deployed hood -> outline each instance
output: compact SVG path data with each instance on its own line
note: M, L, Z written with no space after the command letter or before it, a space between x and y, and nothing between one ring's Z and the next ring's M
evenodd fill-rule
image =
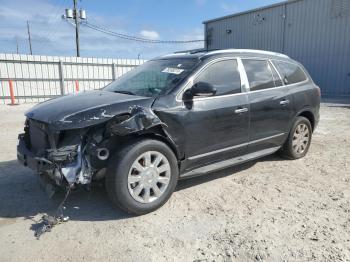
M105 122L117 115L129 112L130 107L137 105L143 107L150 108L155 98L149 97L144 97L111 92L107 91L91 91L78 94L69 95L50 100L39 104L27 111L25 115L29 118L49 124L49 128L59 130L83 128Z

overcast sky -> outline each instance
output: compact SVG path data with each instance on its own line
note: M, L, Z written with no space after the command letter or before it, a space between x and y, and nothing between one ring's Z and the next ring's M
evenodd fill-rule
M83 0L78 2L80 7L86 10L89 22L117 32L153 39L168 40L179 40L204 39L202 21L278 2L278 0L126 0ZM60 18L66 8L72 8L72 0L0 0L0 53L16 53L16 38L19 45L19 52L23 54L29 54L27 36L26 21L29 20L31 28L33 52L36 55L50 55L75 56L75 38L74 27L66 21ZM81 25L81 56L88 57L135 58L139 56L145 59L175 51L202 47L203 43L182 44L178 45L162 44L148 44L119 39L93 30Z

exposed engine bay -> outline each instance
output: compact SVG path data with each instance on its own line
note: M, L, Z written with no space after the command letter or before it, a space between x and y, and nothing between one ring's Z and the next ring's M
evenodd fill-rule
M49 177L57 186L61 186L73 188L78 185L88 185L94 180L99 180L104 177L108 160L112 152L126 140L126 136L132 136L147 133L147 130L159 126L161 131L164 125L154 112L150 109L139 106L131 106L128 112L116 116L106 115L103 110L100 116L108 120L101 123L83 128L60 130L49 125L33 119L27 118L25 125L25 133L19 135L19 152L24 154L18 156L19 160L33 169L37 169L38 173ZM21 147L25 147L29 152L22 152ZM31 157L35 159L27 159Z

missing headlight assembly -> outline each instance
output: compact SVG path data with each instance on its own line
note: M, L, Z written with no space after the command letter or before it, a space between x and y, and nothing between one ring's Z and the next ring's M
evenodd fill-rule
M79 129L73 129L61 130L53 129L47 124L30 119L26 120L25 133L19 135L18 158L26 165L37 171L41 174L49 176L54 183L58 186L68 186L72 188L77 185L89 185L94 179L98 180L103 178L109 157L115 151L117 146L124 141L126 136L131 135L136 135L156 126L165 126L151 109L138 106L131 106L127 112L108 119L105 123L94 125ZM72 125L74 128L74 121Z

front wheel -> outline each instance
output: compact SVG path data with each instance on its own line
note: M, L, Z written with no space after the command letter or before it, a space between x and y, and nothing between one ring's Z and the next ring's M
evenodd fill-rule
M287 140L282 149L282 155L290 159L298 159L304 157L307 153L309 149L311 143L312 135L312 128L310 122L307 118L303 117L297 117L292 127L289 135Z
M112 201L119 207L129 213L139 215L148 213L162 206L169 198L175 189L178 178L178 171L177 160L171 149L165 144L157 140L148 139L133 141L121 148L110 160L106 178L106 185L107 191Z

